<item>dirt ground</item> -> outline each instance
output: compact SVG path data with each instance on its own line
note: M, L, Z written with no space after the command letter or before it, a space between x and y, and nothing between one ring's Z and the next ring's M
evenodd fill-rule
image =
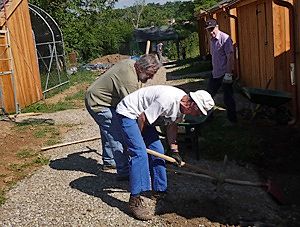
M106 64L111 63L109 64L114 64L120 61L120 60L127 59L131 56L126 55L116 54L111 54L113 55L108 55L100 57L95 59L90 62L92 64Z
M279 203L264 190L258 187L237 186L226 184L216 191L216 186L209 181L199 177L169 172L169 179L170 191L165 201L159 202L156 208L156 214L160 216L166 226L299 226L300 218L300 156L299 152L300 142L300 132L299 127L291 126L283 126L257 121L254 125L263 142L261 143L265 152L256 163L247 163L231 160L226 169L226 176L236 179L240 179L252 181L262 181L269 178L277 182L284 197L283 204ZM16 129L13 122L0 121L0 189L6 188L17 180L34 172L37 167L33 166L29 168L20 176L7 164L19 164L25 161L16 155L20 150L29 149L36 151L45 144L45 138L38 138L33 135L33 128L29 127L23 130ZM147 85L158 84L169 84L183 87L186 91L199 89L203 84L201 79L191 83L189 79L183 80L172 80L168 81L163 77L164 71ZM184 158L189 163L204 167L218 173L224 172L222 162L204 160L196 161L194 153L186 149ZM72 88L64 94L69 94L78 90ZM50 101L62 99L61 94ZM66 132L66 128L60 131L61 137ZM189 86L185 85L189 82Z

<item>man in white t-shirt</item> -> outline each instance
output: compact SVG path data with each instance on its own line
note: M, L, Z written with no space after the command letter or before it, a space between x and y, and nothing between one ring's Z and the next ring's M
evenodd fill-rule
M117 107L116 111L120 120L122 129L124 134L124 138L130 158L129 169L130 167L130 191L129 208L135 218L142 220L148 220L152 218L147 208L143 205L143 201L140 195L143 192L152 190L158 194L162 194L166 192L167 188L167 180L165 162L163 159L149 155L147 155L146 148L156 151L160 153L164 153L164 149L154 125L159 120L163 119L167 127L167 138L171 151L171 156L176 160L179 165L182 161L178 151L178 146L176 141L177 133L177 122L182 121L184 113L195 116L203 114L207 116L207 111L211 110L214 106L214 102L211 96L208 92L201 90L187 94L182 90L176 87L160 85L142 88L130 94L121 100Z

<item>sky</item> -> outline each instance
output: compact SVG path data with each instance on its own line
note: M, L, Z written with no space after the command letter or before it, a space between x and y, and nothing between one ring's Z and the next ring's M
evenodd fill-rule
M135 1L136 0L120 0L115 4L115 8L124 8L130 6L132 6ZM190 1L188 0L146 0L146 4L149 3L156 3L165 4L167 2L184 1Z

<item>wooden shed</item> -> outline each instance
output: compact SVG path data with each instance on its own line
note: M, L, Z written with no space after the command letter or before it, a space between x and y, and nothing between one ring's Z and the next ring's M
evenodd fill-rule
M230 35L233 40L235 47L236 72L242 84L251 87L266 88L289 92L293 94L293 111L296 116L300 106L300 92L299 88L300 78L300 59L299 55L300 35L300 3L296 0L290 0L286 1L280 0L225 0L207 11L201 12L197 15L199 31L199 40L200 54L205 55L209 53L209 44L207 34L204 28L204 21L208 18L213 18L217 19L220 29Z
M10 113L14 112L18 113L21 109L43 98L42 93L37 57L29 13L28 0L0 0L0 82L0 105L3 110Z

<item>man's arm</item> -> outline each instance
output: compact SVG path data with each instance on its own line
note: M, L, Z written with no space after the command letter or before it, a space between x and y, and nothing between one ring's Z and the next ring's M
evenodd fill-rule
M175 162L174 164L180 167L182 163L182 159L180 155L179 154L177 141L176 141L178 129L176 122L174 122L167 126L167 134L168 144L169 142L171 153L170 151L170 156L176 160L176 164Z
M227 54L226 53L227 58L226 73L233 73L234 69L234 54L235 53L231 52Z
M169 145L171 150L178 150L178 147L176 139L177 139L178 126L177 126L176 122L172 122L171 124L167 125L167 137Z
M226 73L228 73L232 74L234 70L234 52L233 43L230 37L229 36L225 43L225 51L227 59L226 69Z

